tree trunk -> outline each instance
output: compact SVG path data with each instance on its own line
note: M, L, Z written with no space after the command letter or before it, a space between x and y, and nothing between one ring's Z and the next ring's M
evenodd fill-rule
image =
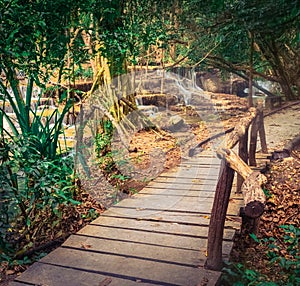
M292 83L291 83L285 67L285 65L290 63L284 63L283 61L282 52L276 43L272 40L261 38L260 42L259 43L259 47L264 56L268 61L272 67L274 74L276 74L278 81L287 100L291 100L296 99L296 96L292 89Z
M248 108L252 107L253 105L253 60L254 42L254 36L252 32L250 32L250 50L249 73L249 80L248 97Z

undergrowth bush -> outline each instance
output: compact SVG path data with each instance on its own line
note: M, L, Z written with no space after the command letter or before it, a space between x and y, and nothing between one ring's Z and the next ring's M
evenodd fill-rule
M268 263L266 265L271 268L275 267L277 271L276 277L268 277L268 275L259 273L260 272L254 269L249 269L242 263L237 263L229 262L223 270L223 285L234 286L242 286L251 285L262 286L266 285L271 286L295 286L300 285L300 229L292 225L280 225L279 227L283 232L282 237L278 238L272 237L259 239L256 235L250 234L253 240L265 250L264 256ZM278 281L277 277L280 277L280 281Z
M0 259L10 261L23 256L29 251L35 249L38 245L52 240L63 234L62 225L65 219L67 209L79 203L74 198L75 191L74 176L74 159L67 150L64 138L63 121L65 116L72 105L71 101L66 100L60 109L56 108L44 115L46 109L38 110L33 103L33 88L34 78L28 78L25 99L20 92L19 82L11 76L8 80L12 93L8 93L6 85L0 81L0 139ZM11 106L13 112L6 112L6 102ZM39 96L37 106L42 96L42 92Z
M1 249L0 258L16 257L21 255L36 244L41 243L41 240L47 241L47 229L58 228L63 218L63 211L64 205L78 203L73 199L75 189L73 181L73 160L72 156L57 156L57 158L51 158L43 157L35 147L35 142L39 138L32 137L28 141L21 136L15 141L6 141L0 149L0 159L2 164L0 166L0 184L1 202L0 206L1 216L0 226L1 230Z

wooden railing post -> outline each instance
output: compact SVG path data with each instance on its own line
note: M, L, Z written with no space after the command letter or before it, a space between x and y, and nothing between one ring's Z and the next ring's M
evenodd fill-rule
M221 270L223 266L222 255L222 251L223 235L226 216L232 186L234 175L234 170L230 168L225 159L223 158L220 171L219 178L216 189L214 201L210 221L208 237L208 245L207 249L208 255L207 260L205 264L205 269L217 270Z
M266 139L265 129L264 124L264 119L263 110L259 110L258 112L259 128L258 130L261 144L262 153L263 153L267 154L268 152L267 144Z
M247 161L249 154L249 162L251 154L247 153L248 133L249 127L252 122L250 147L255 160L256 143L258 131L258 124L257 110L254 108L249 108L249 116L243 118L240 123L226 139L226 146L218 149L217 152L218 156L222 158L222 162L214 199L211 216L208 234L207 259L205 264L205 268L213 270L221 270L223 266L222 255L222 250L223 236L227 210L235 171L242 177L243 182L241 188L244 200L244 215L251 218L255 219L263 214L266 198L261 186L266 182L266 177L259 172L255 172L248 166ZM238 156L232 149L240 142Z
M250 137L249 155L249 165L252 166L256 166L256 156L255 156L257 145L257 138L259 126L258 118L257 114L255 118L253 121L251 126Z
M241 138L239 142L239 153L238 151L239 156L244 162L248 164L248 128L249 130L248 126L245 131L245 133ZM243 177L239 174L237 174L237 178L236 193L241 193L241 188L244 181Z

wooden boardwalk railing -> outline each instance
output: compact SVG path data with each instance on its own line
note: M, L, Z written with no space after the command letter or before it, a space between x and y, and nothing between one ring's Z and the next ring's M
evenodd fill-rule
M261 216L264 210L265 199L265 195L261 186L266 182L266 177L258 171L253 171L249 166L256 166L256 158L255 158L257 143L257 135L260 135L261 148L263 153L267 153L267 149L264 126L262 109L250 108L248 116L241 119L240 123L226 139L226 146L218 150L218 154L222 159L222 164L215 195L210 222L208 238L208 257L205 265L206 269L215 270L221 270L224 265L222 257L222 244L224 227L232 186L235 170L238 174L237 181L237 192L242 192L244 201L241 215L245 218L243 222L251 220L252 227L248 231L255 232L257 218ZM238 155L232 150L239 142ZM250 142L248 145L248 132L251 122L252 124L250 134Z
M215 285L219 279L221 273L204 269L206 259L209 222L217 181L220 169L220 160L209 150L183 162L172 171L162 174L139 193L122 201L103 213L100 217L71 237L61 246L33 265L13 282L10 286L29 285L67 286L86 285L116 285L120 286L133 285ZM237 215L241 200L238 195L232 199L228 211L222 242L223 248L222 259L228 259L232 246L232 240L235 232L240 226Z

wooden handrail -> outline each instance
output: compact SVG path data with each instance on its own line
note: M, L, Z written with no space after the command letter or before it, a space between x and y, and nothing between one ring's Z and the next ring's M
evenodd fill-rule
M226 149L231 149L235 147L240 140L245 134L247 130L252 122L256 117L258 112L256 108L251 107L252 108L249 109L248 116L242 118L239 123L234 129L226 138Z
M259 132L263 151L267 151L263 119L263 113L261 108L250 108L247 116L240 120L240 124L234 128L233 132L227 136L226 146L217 150L218 157L222 158L222 162L213 205L209 228L207 249L208 255L205 267L212 270L219 270L223 267L222 254L222 247L224 228L227 210L235 171L238 174L240 187L244 198L244 215L252 219L256 219L263 214L266 198L262 186L266 181L266 177L259 172L252 170L247 163L249 157L256 165L255 156L257 141L257 135ZM248 131L251 124L251 134L250 149L248 154ZM239 142L239 155L232 150Z

